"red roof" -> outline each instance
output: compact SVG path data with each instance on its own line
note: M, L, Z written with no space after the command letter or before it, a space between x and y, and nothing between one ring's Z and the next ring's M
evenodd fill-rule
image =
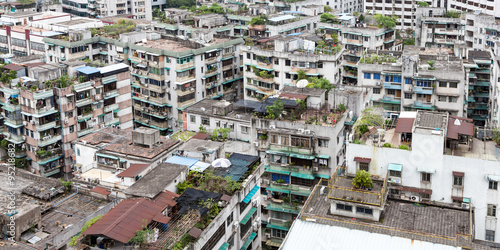
M166 216L161 213L158 213L152 220L160 223L167 224L171 219L171 218Z
M124 200L112 209L98 221L90 227L84 232L84 235L101 235L123 243L127 243L136 235L136 231L142 230L145 225L150 223L154 217L163 211L167 207L158 202L153 202L142 198L140 199L132 199Z
M194 139L205 140L209 137L209 135L204 133L197 133L197 134L190 138L190 139Z
M163 203L169 207L173 207L178 203L173 199L178 197L181 196L177 194L167 190L166 190L162 192L155 197L155 202Z
M459 134L472 136L474 132L473 124L469 121L470 119L451 116L449 117L448 123L447 134L447 138L458 140L458 136ZM457 122L457 124L454 123Z
M296 94L290 93L282 93L278 96L281 97L291 99L298 99L303 100L307 98L307 95Z
M20 65L16 64L11 64L13 63L3 66L3 68L10 70L18 71L22 69L24 69L24 67Z
M105 195L107 196L108 195L111 193L108 189L101 187L98 186L94 187L92 190L91 188L91 192L93 192Z
M414 122L414 118L399 118L397 122L397 124L395 130L396 133L412 133L413 124Z
M354 157L354 161L364 163L370 163L371 161L371 159L370 158Z
M46 65L46 63L42 62L37 62L33 63L27 63L23 64L24 66L32 68L38 67L44 65Z
M132 164L129 168L117 175L117 177L134 177L138 175L142 172L148 167L149 167L149 164Z

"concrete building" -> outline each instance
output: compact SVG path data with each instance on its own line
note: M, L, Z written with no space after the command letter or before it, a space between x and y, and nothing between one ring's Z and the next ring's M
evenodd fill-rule
M465 45L465 22L458 17L456 18L446 17L446 10L442 8L435 8L427 7L429 8L420 7L417 8L416 17L417 18L415 32L415 45L422 47L445 47L452 48L457 47L460 45Z
M373 96L371 100L374 105L381 105L385 110L394 111L426 109L447 112L453 115L463 116L465 112L463 104L467 87L464 77L465 73L461 59L450 55L451 51L447 49L438 49L440 48L422 50L415 46L407 46L402 54L389 51L380 51L369 56L365 56L358 64L358 78L363 80L357 85L373 88Z
M500 13L498 11L500 8L500 3L496 1L488 1L474 0L466 4L461 1L455 0L449 0L451 1L447 1L447 9L449 10L453 10L461 12L476 12L476 11L497 17L497 18L500 17Z
M239 38L225 38L214 36L203 41L191 39L185 40L150 31L122 33L120 39L110 38L108 34L104 33L100 36L91 37L90 32L83 33L77 41L66 41L62 39L46 39L50 47L47 56L48 61L60 62L64 58L86 58L106 64L115 61L124 61L129 63L132 76L132 96L134 108L134 122L139 125L160 129L164 135L180 129L183 123L182 110L195 102L206 98L235 100L240 92L239 83L242 77L240 66L239 46L244 41ZM116 29L120 29L122 24L115 24Z
M105 17L126 14L135 18L133 19L143 19L151 21L152 19L152 1L137 0L131 1L109 0L65 0L62 2L63 8L63 12L72 14L72 15L84 17Z
M251 138L250 139L251 130L250 125L251 113L243 111L234 104L224 101L206 99L198 102L190 106L183 111L183 126L184 130L200 132L200 127L204 127L209 134L214 130L220 128L230 128L229 138L246 142L250 142Z
M126 182L125 178L120 178L120 173L135 164L147 164L149 169L153 169L159 164L168 158L180 145L180 141L160 139L159 131L153 129L145 128L138 128L133 131L120 130L112 128L105 128L83 137L74 142L75 154L75 171L77 171L76 178L90 181L97 180L104 186L118 187L124 189L134 183Z
M466 25L465 36L465 40L467 47L472 48L476 50L486 50L495 49L498 45L494 46L500 41L500 22L495 18L499 17L499 14L483 14L484 12L480 13L473 13L465 14L465 19L464 21Z
M299 71L304 71L307 77L323 77L329 80L331 84L339 83L342 48L330 47L325 48L317 44L323 39L318 36L310 34L303 35L283 36L273 37L257 46L243 48L244 55L243 59L245 70L244 74L245 100L251 100L255 101L262 97L278 94L286 85L295 85L297 81Z
M263 197L263 215L262 220L267 222L266 236L262 239L268 247L279 247L293 220L299 213L316 184L322 179L329 179L335 170L336 166L344 161L344 125L347 115L346 113L330 113L329 108L327 112L306 112L297 115L298 120L294 122L287 120L272 120L257 118L252 118L252 149L260 155L265 158L266 167L261 187L268 195ZM307 124L309 120L314 120L314 117L327 118L323 120L317 120L312 124ZM290 109L300 109L298 106Z
M369 12L372 14L381 14L387 16L394 16L398 19L396 29L403 30L410 29L415 30L416 26L417 17L416 13L419 8L417 1L395 1L391 0L387 1L375 0L365 0L364 7L364 12ZM424 1L429 4L429 7L446 8L446 2L439 0Z
M467 57L463 62L465 72L467 94L467 117L473 119L476 126L487 126L490 124L493 117L494 105L493 103L495 91L493 87L496 87L494 76L492 72L493 68L493 62L491 54L486 51L469 51Z
M447 114L425 111L419 111L413 116L406 115L399 119L395 130L384 131L381 136L395 148L380 147L373 135L369 136L359 144L347 143L346 170L347 174L353 174L358 170L366 170L375 178L388 176L390 196L398 199L430 204L437 204L444 207L452 207L473 212L475 226L473 235L474 239L498 242L497 229L496 208L498 204L496 192L499 160L495 152L494 142L479 140L473 137L474 131L471 119L455 117ZM408 146L411 150L405 150L396 148L402 144Z

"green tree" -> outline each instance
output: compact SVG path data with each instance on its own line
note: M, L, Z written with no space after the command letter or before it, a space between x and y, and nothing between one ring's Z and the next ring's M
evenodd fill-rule
M249 23L251 26L258 25L265 25L267 21L267 17L263 16L259 16L257 17L253 17Z
M495 129L493 132L493 141L496 142L497 145L500 145L500 131L499 129Z
M361 115L359 119L357 120L353 126L354 131L360 136L361 136L366 132L368 132L368 128L371 127L378 127L376 126L382 127L382 125L384 125L385 120L384 122L383 114L384 110L382 108L378 107L370 107L364 110L363 110Z
M359 19L360 22L362 22L366 19L365 18L363 14L361 14L358 19Z
M296 80L299 80L306 79L306 72L303 70L298 70L297 73L298 79Z
M417 5L420 7L429 7L429 4L428 3L423 1L419 1L418 3L417 1Z
M324 12L331 12L332 10L332 8L330 6L326 5L324 7Z
M284 109L284 102L280 100L276 100L272 105L266 107L266 109L270 119L278 119L279 117L282 113Z
M71 191L71 189L73 182L71 181L65 181L61 178L60 180L62 185L64 186L67 192Z
M355 188L359 188L363 189L372 188L373 186L373 182L369 173L369 172L362 170L358 170L352 182L352 184Z
M10 70L6 72L5 71L1 73L0 78L0 82L8 84L10 84L12 80L17 78L17 72L12 70Z
M71 246L75 246L79 244L80 244L84 232L91 226L95 223L102 218L102 215L99 215L95 217L86 222L82 228L79 234L71 238L70 243L67 245Z
M146 243L147 243L148 237L154 233L154 230L152 229L148 229L147 226L147 221L145 218L143 221L144 225L142 230L137 230L136 232L136 236L130 239L129 243L133 244L134 245L138 245L140 246Z
M336 22L337 18L337 17L332 14L328 13L323 13L320 17L320 21L322 22L331 23Z
M328 94L332 88L335 88L335 86L331 84L329 80L325 78L310 77L308 80L309 84L306 86L309 88L326 89Z
M393 29L396 25L396 18L388 16L385 16L380 14L376 14L374 17L376 22L380 28L384 27L388 29Z

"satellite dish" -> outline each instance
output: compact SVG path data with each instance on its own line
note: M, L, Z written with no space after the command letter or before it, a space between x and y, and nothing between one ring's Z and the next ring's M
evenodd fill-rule
M461 126L461 123L459 119L457 119L454 121L454 125L459 126Z
M301 79L303 80L299 80L296 84L296 87L300 88L304 88L308 85L308 81L305 79Z

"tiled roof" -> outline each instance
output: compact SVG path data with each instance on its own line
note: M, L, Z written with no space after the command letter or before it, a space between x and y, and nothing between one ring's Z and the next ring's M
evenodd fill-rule
M458 140L458 136L459 134L472 136L474 133L474 128L472 123L467 120L471 119L455 117L450 117L449 119L447 132L447 136L448 138Z
M412 131L414 120L414 118L399 118L397 122L397 124L395 130L396 133L411 133Z
M108 195L111 193L108 189L101 187L97 186L92 189L90 190L93 192L105 195L107 196Z
M148 164L132 164L129 168L117 175L117 177L134 177L138 175L143 171L150 165Z

